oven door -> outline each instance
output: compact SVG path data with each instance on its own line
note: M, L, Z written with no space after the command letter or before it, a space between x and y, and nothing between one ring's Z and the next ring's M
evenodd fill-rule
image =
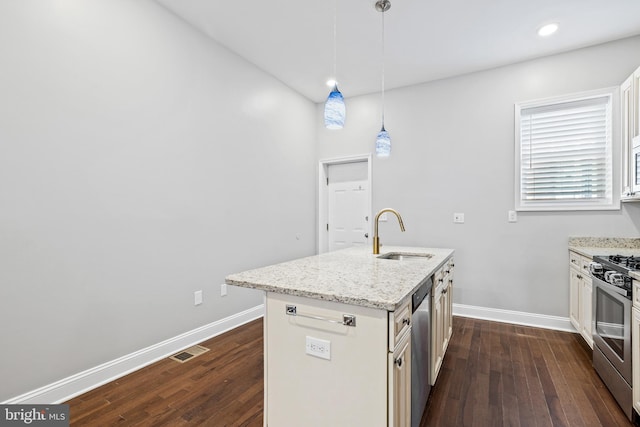
M620 294L620 289L593 276L593 335L594 343L625 380L630 384L632 380L631 373L631 317L632 301L625 296Z

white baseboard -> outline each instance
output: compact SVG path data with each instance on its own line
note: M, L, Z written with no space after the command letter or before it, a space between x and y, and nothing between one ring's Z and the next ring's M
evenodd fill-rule
M524 312L473 306L460 304L453 304L453 315L508 323L571 332L577 333L576 329L572 326L568 317L551 316Z
M262 304L247 310L190 331L156 344L95 367L5 401L1 404L58 404L137 370L201 342L239 326L261 317L264 315L264 305Z
M189 347L256 319L264 316L264 304L252 308L177 336L127 355L79 373L5 401L1 404L55 404L64 402L74 397L135 371ZM576 332L568 318L458 304L453 304L453 314L457 316L468 317L557 330Z

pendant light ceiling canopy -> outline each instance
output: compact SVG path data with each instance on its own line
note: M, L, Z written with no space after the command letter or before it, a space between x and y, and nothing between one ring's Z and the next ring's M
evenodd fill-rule
M382 124L381 129L376 138L376 156L379 158L386 158L390 156L391 150L391 140L389 135L384 126L384 87L385 80L384 69L384 43L385 39L384 34L384 13L390 9L391 5L390 0L379 0L374 4L377 11L381 12L382 16L382 58L381 94L382 116Z

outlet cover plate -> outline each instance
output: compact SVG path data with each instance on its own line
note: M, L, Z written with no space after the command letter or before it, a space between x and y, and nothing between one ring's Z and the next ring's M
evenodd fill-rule
M464 213L454 213L453 216L453 222L456 223L464 223Z
M331 356L331 345L330 341L316 338L308 336L306 336L306 346L305 350L306 354L320 358L330 360Z

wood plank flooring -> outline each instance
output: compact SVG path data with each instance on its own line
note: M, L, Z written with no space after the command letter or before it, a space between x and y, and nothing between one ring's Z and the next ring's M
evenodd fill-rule
M453 317L454 332L437 382L428 401L421 426L631 426L591 366L590 351L579 335L574 334L459 317ZM262 426L263 406L263 357L262 320L257 320L200 344L212 350L184 364L166 359L70 400L71 426L239 426L252 427Z
M580 335L569 333L459 317L454 317L453 325L454 331L437 381L432 391L420 427L435 426L632 426L591 366L591 351Z
M165 359L66 402L70 405L70 426L188 426L192 425L213 426L236 426L255 427L262 426L263 402L263 335L262 318L199 344L211 350L185 363Z

